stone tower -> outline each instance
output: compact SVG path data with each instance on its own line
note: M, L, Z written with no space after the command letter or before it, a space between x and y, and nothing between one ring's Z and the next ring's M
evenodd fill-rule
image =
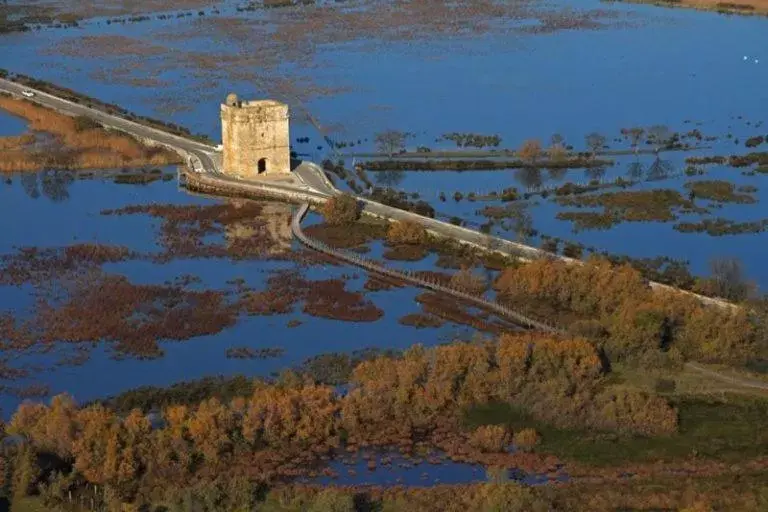
M236 94L229 94L221 109L223 156L223 173L246 177L271 176L290 173L290 147L288 105L273 100L251 101L240 101Z

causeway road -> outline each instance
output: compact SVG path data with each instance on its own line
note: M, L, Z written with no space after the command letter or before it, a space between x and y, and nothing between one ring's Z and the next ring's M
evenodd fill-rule
M295 180L282 182L241 179L221 174L218 164L221 155L213 146L153 128L45 93L4 79L0 79L0 90L19 96L26 89L32 90L36 95L28 100L74 116L86 116L97 121L107 127L122 131L141 139L153 141L186 156L188 163L197 173L204 174L209 181L218 181L226 188L235 189L237 184L243 189L269 189L277 194L284 193L286 198L294 197L298 193L309 195L321 202L339 192L330 182L321 168L312 162L302 162L294 171ZM374 216L390 220L409 220L419 223L432 233L486 250L520 256L524 258L551 257L551 255L537 248L491 236L469 229L388 206L360 197L364 212ZM731 310L734 305L724 300L702 296L683 290L679 290L660 283L650 282L652 288L670 290L694 296L704 303ZM577 264L581 261L557 255L560 260Z

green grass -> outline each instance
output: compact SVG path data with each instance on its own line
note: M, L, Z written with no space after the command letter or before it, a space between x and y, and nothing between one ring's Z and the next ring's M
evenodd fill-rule
M542 443L537 450L553 454L566 460L601 466L681 458L693 455L728 462L740 461L768 454L768 431L764 427L768 422L768 401L756 398L728 396L725 402L699 398L677 398L671 402L679 410L679 433L673 436L652 438L620 436L615 433L562 429L538 422L521 410L508 404L499 403L481 406L466 411L464 421L468 428L491 424L508 424L513 430L533 426L542 436Z

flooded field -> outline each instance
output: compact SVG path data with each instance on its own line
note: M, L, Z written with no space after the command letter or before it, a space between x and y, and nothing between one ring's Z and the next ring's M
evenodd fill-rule
M616 142L622 128L663 125L680 134L695 129L714 139L698 151L663 153L666 174L682 174L687 156L744 154L744 141L767 131L760 114L768 108L768 62L763 19L583 1L579 5L515 3L503 8L484 7L470 12L442 6L430 16L413 5L395 13L384 8L385 2L363 2L363 12L349 6L330 9L323 5L239 11L229 3L205 14L121 23L93 17L79 27L10 35L0 39L0 47L10 48L2 66L74 88L141 113L172 121L219 139L218 105L227 92L236 91L243 97L275 97L288 102L293 110L292 138L310 138L294 148L314 160L338 159L305 116L309 111L334 141L353 142L340 152L373 151L374 134L390 128L412 133L407 147L450 148L451 143L435 142L444 132L469 132L499 135L502 147L517 148L527 139L539 139L546 145L555 132L580 151L589 132L602 133L611 149L629 149L627 140ZM570 224L554 219L558 207L539 200L530 209L534 230L614 253L643 257L667 255L689 260L695 273L706 273L712 258L731 257L742 259L752 280L768 286L755 248L764 235L733 235L714 239L706 233L677 234L667 225L628 225L607 232L572 231ZM615 165L603 170L555 172L529 169L478 173L404 172L394 186L420 194L440 212L482 225L477 203L439 202L439 194L499 191L512 185L522 191L532 187L632 176L646 178L655 158L646 154L636 163L634 157L614 157ZM736 223L763 217L759 200L747 209L717 211L715 215ZM742 177L740 170L706 167L734 184L759 186L762 176ZM658 173L640 188L681 188L686 179L664 181ZM345 30L329 30L328 25L344 23ZM270 29L274 37L262 37Z
M363 286L368 278L355 270L315 259L292 241L288 225L292 207L276 203L253 204L262 212L255 225L231 223L219 216L225 227L200 235L210 249L184 246L184 238L167 239L162 233L172 214L159 212L157 218L140 212L156 205L187 215L191 208L217 208L221 201L192 196L177 189L173 167L166 169L175 179L159 180L147 185L117 184L120 172L111 177L59 171L7 175L0 187L3 233L0 249L3 273L0 283L0 309L20 330L26 322L33 322L35 330L20 333L5 345L2 410L9 415L20 401L34 391L38 398L66 391L81 401L101 398L142 385L165 385L206 376L241 374L266 377L299 365L310 357L335 352L350 352L371 347L400 350L418 342L428 345L474 335L474 329L447 321L438 328L416 330L397 322L400 317L421 311L414 299L420 292L410 287L368 292ZM112 294L150 293L197 300L193 294L211 292L223 301L203 316L189 317L193 322L214 322L189 331L189 339L164 341L162 331L152 330L159 338L149 345L119 330L124 321L137 327L130 315L139 314L146 306L115 303L102 313L90 309L98 299L79 284L105 283ZM348 307L363 299L376 313L370 318L363 309L347 318L318 307L306 309L300 287L317 287L337 279L348 293L362 292L361 299L351 296ZM247 290L263 291L284 272L296 276L286 283L296 302L271 313L269 299L256 297L252 306L236 306ZM80 324L86 333L67 334L39 304L41 300L63 313L69 310L71 329ZM258 238L260 246L238 247L238 239ZM72 261L77 247L97 252ZM103 314L108 329L104 330L89 316ZM129 207L140 213L116 215L108 211ZM69 247L73 255L61 261L56 254ZM259 351L280 348L268 357L259 357ZM246 357L226 357L232 348ZM112 248L114 255L97 255ZM25 222L8 221L16 215ZM218 223L214 210L211 219Z

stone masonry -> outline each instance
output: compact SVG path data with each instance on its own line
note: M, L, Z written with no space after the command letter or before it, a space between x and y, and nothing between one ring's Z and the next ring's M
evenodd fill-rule
M229 94L221 109L223 155L223 173L249 178L261 176L265 177L290 174L290 146L288 105L273 100L251 101L240 101L235 94Z

